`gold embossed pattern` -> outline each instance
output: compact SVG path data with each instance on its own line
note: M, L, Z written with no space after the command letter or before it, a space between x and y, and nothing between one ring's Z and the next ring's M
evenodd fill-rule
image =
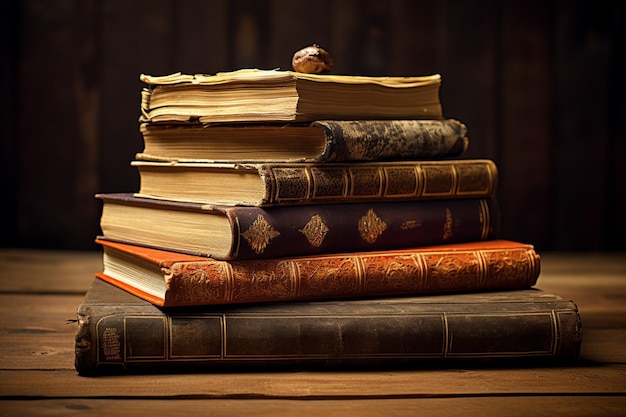
M252 224L249 229L242 233L242 235L257 254L263 253L270 241L280 235L280 233L272 227L262 215L259 215L255 221Z
M305 226L305 227L299 230L307 239L310 244L315 247L320 247L322 244L329 230L329 229L324 222L322 217L317 214L312 216Z
M362 239L369 243L374 243L383 232L387 229L388 225L375 213L373 209L369 209L367 213L362 217L360 219L358 223L358 229Z

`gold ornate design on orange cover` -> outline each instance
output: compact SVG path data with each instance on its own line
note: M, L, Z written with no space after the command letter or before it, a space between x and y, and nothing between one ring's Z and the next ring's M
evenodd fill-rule
M381 262L375 258L363 258L361 262L365 277L364 279L367 283L368 293L385 293L389 294L402 293L410 293L418 291L424 286L424 267L411 255L397 257L391 256L385 258Z
M315 213L307 223L304 228L299 230L307 239L312 246L319 247L322 245L323 241L329 230L325 224L321 216Z
M245 300L250 302L272 300L293 299L296 295L297 288L299 281L298 275L294 270L293 262L289 260L282 260L279 259L267 262L252 263L246 267L242 267L241 264L235 262L231 264L233 280L232 281L232 300Z
M374 243L378 238L388 227L386 223L370 208L366 214L362 217L360 219L358 223L358 229L362 239L369 243Z
M461 288L465 285L471 285L478 286L476 280L480 278L485 267L475 253L467 253L465 254L456 254L453 256L434 256L426 254L423 256L426 268L432 278L432 282L436 284L436 289L442 290L452 288Z
M504 252L489 254L489 256L485 262L490 274L502 277L503 283L510 282L514 282L518 276L523 275L528 276L536 272L537 262L531 258L529 252L509 251Z
M299 273L298 278L299 283L298 290L299 297L304 298L320 298L336 296L338 294L344 294L347 296L356 296L362 293L364 277L357 258L352 256L348 256L335 259L323 264L318 261L311 262L306 260L298 263L297 269Z
M482 251L456 251L447 255L437 251L398 256L394 254L387 256L368 256L364 254L326 259L317 257L296 259L282 259L247 262L185 262L177 265L170 275L180 278L168 281L172 303L182 305L303 299L343 296L445 292L472 289L522 288L532 285L539 273L539 257L533 250L526 248L484 250Z
M232 300L232 296L233 278L230 269L226 264L217 264L211 267L194 262L178 264L177 275L181 275L181 279L169 281L170 291L174 299L173 302L180 304L201 304L208 300L218 300L222 302L228 302Z
M277 237L281 234L273 228L262 215L259 215L255 221L252 224L242 235L247 241L253 250L258 254L262 253L272 239Z

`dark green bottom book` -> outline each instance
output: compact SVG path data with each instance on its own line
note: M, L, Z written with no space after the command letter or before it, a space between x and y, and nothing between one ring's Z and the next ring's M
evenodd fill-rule
M325 301L161 309L97 278L78 309L79 327L76 336L75 368L82 375L135 371L194 371L214 369L251 369L259 366L272 369L286 366L303 367L340 365L377 366L384 364L438 364L458 360L542 359L551 361L575 359L578 355L582 337L581 320L575 303L537 289L500 292L412 297L378 298L343 301Z

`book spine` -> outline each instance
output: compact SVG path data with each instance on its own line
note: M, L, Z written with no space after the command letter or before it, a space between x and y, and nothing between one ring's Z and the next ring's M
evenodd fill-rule
M270 312L255 311L248 314L242 309L232 312L198 312L194 310L175 312L148 307L131 306L125 309L113 304L99 304L79 307L81 316L89 318L79 321L75 367L83 375L138 369L158 370L170 367L180 371L214 367L297 365L341 364L374 365L401 360L430 363L434 360L513 358L517 359L544 358L552 360L574 358L578 355L581 335L580 319L574 302L545 302L536 300L525 303L505 303L498 309L483 310L481 303L466 304L464 312L445 312L445 305L432 305L426 310L377 313L357 310L352 313L334 311L302 314L282 313L276 308Z
M167 271L165 305L180 306L287 301L314 299L410 294L444 293L468 291L529 288L536 283L540 269L539 255L530 247L440 252L371 254L367 253L300 258L271 259L260 261L230 262L181 262L173 264Z
M444 119L442 120L394 120L388 121L364 120L329 120L313 122L311 126L318 126L323 130L327 138L327 146L325 151L319 159L320 162L369 161L397 159L407 160L436 159L459 156L466 151L469 143L466 125L454 119Z
M266 191L266 196L260 204L266 205L315 204L342 202L377 201L394 201L459 198L484 198L493 196L497 187L498 174L495 162L488 160L455 161L404 163L384 165L333 164L273 166L265 165L260 168L260 175Z
M488 199L461 199L361 204L278 206L267 209L256 207L223 207L224 212L231 220L233 232L233 243L229 254L225 260L272 258L321 254L396 249L448 243L456 243L491 239L496 237L499 229L499 209L495 197Z
M77 318L78 328L75 335L75 341L74 350L75 348L74 363L75 369L80 372L82 370L91 370L95 369L97 361L97 334L96 336L94 325L91 321L91 308L82 304L77 308Z

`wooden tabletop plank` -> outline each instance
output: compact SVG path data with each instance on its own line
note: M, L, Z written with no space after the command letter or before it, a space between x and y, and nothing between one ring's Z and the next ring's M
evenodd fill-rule
M0 371L0 395L8 399L16 397L77 398L170 398L196 396L202 398L294 398L305 399L334 398L389 398L454 396L527 395L571 395L575 394L626 395L626 365L605 365L600 367L592 366L553 367L398 370L329 371L323 372L304 371L296 372L252 372L140 375L121 375L90 377L80 377L70 370L47 371L39 370Z
M90 285L95 273L102 270L102 253L98 251L63 251L27 249L0 249L0 293L57 293L84 294Z
M542 273L552 275L558 274L575 275L618 275L626 278L626 253L622 252L579 252L575 253L569 252L540 252L541 257Z
M76 309L83 297L82 295L50 295L18 294L12 295L0 294L0 331L3 341L0 345L0 369L73 369L74 353L74 337L77 327L76 323L68 320L76 320Z
M464 397L418 398L355 400L351 399L335 400L241 399L212 400L208 402L202 399L156 400L82 399L22 400L4 401L0 402L4 417L22 417L35 415L89 417L96 415L135 417L149 416L170 417L185 415L209 415L214 417L237 416L309 417L322 415L327 417L344 416L374 417L417 416L443 417L464 416L506 416L511 417L546 416L589 417L608 416L623 417L626 406L626 397L622 396L503 396L499 397Z

